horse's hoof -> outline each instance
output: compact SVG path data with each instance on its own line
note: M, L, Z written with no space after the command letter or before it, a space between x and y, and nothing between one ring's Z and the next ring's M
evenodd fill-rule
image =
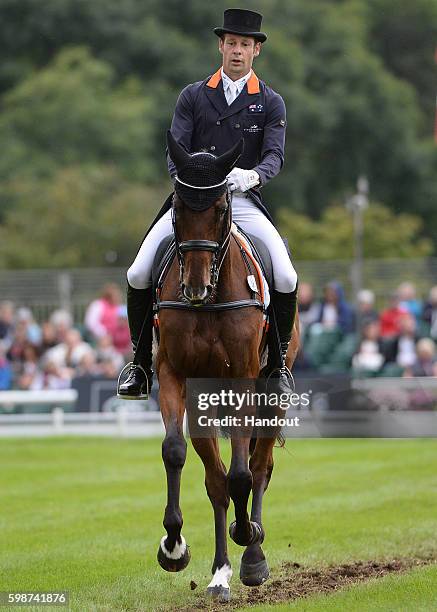
M184 539L181 535L182 541L181 545L176 544L175 550L170 554L165 548L165 537L162 538L157 555L158 564L166 571L171 572L178 572L186 568L190 560L190 553L188 545L187 546ZM180 556L174 559L174 557L180 552Z
M228 602L230 599L230 589L231 588L227 587L221 586L212 586L207 587L207 594L213 599L219 602Z
M264 539L264 531L261 525L256 522L250 521L250 534L249 538L241 538L237 532L237 528L236 521L233 521L229 527L229 534L232 540L237 544L241 546L248 546L254 544L261 544Z
M242 583L246 586L252 587L261 585L268 579L270 575L269 570L267 563L265 559L264 559L256 563L252 564L245 563L242 559L240 567L240 579Z

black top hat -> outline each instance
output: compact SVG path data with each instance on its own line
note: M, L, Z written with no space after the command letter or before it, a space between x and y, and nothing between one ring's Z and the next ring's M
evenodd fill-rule
M267 38L266 34L260 32L260 29L262 21L262 15L253 11L242 9L228 9L224 11L224 23L222 28L218 27L214 29L214 32L217 36L221 36L226 33L230 33L253 37L260 42L264 42Z

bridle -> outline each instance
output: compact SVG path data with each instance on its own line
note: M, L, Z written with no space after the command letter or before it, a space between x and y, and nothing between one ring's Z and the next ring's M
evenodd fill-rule
M232 225L232 211L231 204L232 198L230 189L227 186L226 197L227 206L223 223L222 235L219 242L199 239L180 241L177 230L176 223L175 206L172 207L172 223L174 235L176 255L178 259L180 271L179 278L179 286L183 292L183 281L185 261L184 258L185 253L192 251L205 251L213 253L210 269L210 281L211 293L216 288L218 281L220 271L229 248Z

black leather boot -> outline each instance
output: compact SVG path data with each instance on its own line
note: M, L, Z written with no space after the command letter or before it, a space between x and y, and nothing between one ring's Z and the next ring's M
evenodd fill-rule
M117 395L124 399L147 399L151 390L153 373L152 369L153 311L153 295L152 288L142 289L135 289L128 284L127 295L127 306L129 325L134 354L134 360L125 366L119 376ZM121 384L120 381L125 371L128 371L126 379Z
M279 394L284 393L290 393L294 392L294 382L290 370L286 367L285 360L295 320L297 305L297 287L292 293L283 293L273 290L271 294L271 303L275 315L277 330L279 338L280 350L272 351L269 360L268 367L270 379L269 389ZM272 342L277 342L277 338L273 338Z

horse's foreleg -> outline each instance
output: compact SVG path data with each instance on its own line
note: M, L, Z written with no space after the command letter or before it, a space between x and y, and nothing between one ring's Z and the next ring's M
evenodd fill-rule
M259 540L262 540L263 535L261 526L254 522L249 521L247 509L249 495L252 489L252 474L249 468L249 450L250 438L232 438L231 442L232 446L232 456L231 463L228 475L228 490L235 507L235 521L230 524L229 533L232 539L238 544L242 546L246 546Z
M166 432L165 438L162 444L162 456L166 471L167 479L167 502L163 522L167 535L162 537L158 553L158 561L165 571L180 571L188 565L190 558L189 549L181 533L183 522L180 506L180 490L181 474L186 458L186 442L183 436L183 420L184 412L183 389L183 382L173 374L167 365L163 364L160 369L160 392L159 397L161 410Z
M215 554L212 569L213 577L206 591L212 596L220 601L228 601L230 597L230 589L229 582L232 575L231 565L228 557L227 548L226 517L229 504L229 497L226 486L226 469L221 459L217 438L192 438L192 444L203 463L205 468L205 486L214 512L215 530Z
M262 502L264 493L267 488L273 468L273 447L275 442L275 438L259 438L249 464L253 479L253 494L251 514L251 521L262 525ZM247 547L242 557L240 569L240 580L247 586L257 586L263 583L269 576L269 569L263 552L261 546L261 542L257 542Z

